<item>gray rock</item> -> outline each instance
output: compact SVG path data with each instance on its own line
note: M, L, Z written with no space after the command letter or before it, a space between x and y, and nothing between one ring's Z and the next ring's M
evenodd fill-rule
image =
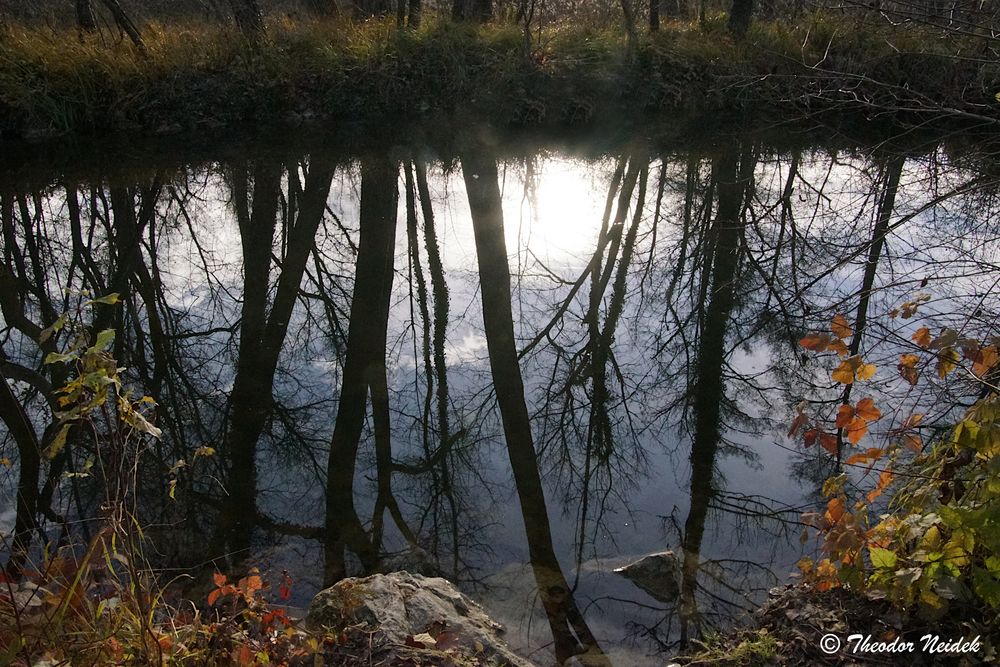
M630 564L614 570L615 573L621 574L658 601L666 603L675 603L679 595L681 572L680 561L673 551L665 551L648 555Z
M340 628L351 624L364 623L374 628L385 642L404 646L418 643L443 650L455 649L477 657L477 664L517 667L532 667L532 663L516 655L500 637L503 628L489 617L479 605L460 592L448 580L401 571L362 578L348 578L318 593L310 605L306 619L307 625L314 628Z

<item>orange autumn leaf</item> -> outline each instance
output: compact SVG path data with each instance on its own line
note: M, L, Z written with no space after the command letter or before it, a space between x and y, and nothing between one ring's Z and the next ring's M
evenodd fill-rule
M243 592L245 596L249 598L256 592L262 589L263 583L261 577L257 575L251 575L240 580L239 585L239 589Z
M847 427L847 437L849 442L856 445L867 432L868 428L867 421L859 416L853 419Z
M883 493L888 486L892 483L894 476L891 470L887 468L881 472L877 484L866 496L869 503L873 502L877 498Z
M808 418L803 412L799 412L791 424L787 433L788 437L795 437L799 429L808 422Z
M814 429L808 429L804 434L804 442L805 446L809 447L813 445L816 441L819 434L818 429L812 428Z
M828 350L836 353L842 357L847 357L850 353L849 349L842 339L836 338L831 341L827 347Z
M924 415L921 413L914 413L909 416L904 421L900 428L903 429L913 428L919 425L922 421Z
M827 504L827 509L825 513L825 517L830 524L834 524L838 523L845 513L845 506L841 497L837 496L829 500Z
M929 328L925 326L918 329L911 337L912 340L923 349L929 348L932 340Z
M848 360L844 360L832 373L831 376L834 381L843 384L853 384L855 377L854 369L851 365Z
M844 315L838 313L833 318L831 322L831 330L834 335L841 339L851 336L853 332L847 319Z
M881 418L882 414L880 410L875 406L874 401L871 397L866 397L857 403L855 410L856 414L869 422L876 421Z
M885 451L884 449L876 448L871 448L863 452L857 453L849 457L844 464L851 465L868 464L877 461L884 455Z
M804 348L812 351L821 352L825 350L830 342L830 337L826 334L821 334L813 333L805 336L799 341L800 345Z
M217 572L212 575L213 582L216 587L221 587L225 585L227 581L227 576Z

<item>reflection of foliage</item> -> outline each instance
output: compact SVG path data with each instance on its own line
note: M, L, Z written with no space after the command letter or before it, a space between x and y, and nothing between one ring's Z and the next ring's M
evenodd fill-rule
M965 363L968 375L982 386L982 395L944 436L927 447L917 432L924 415L912 413L889 431L889 446L865 448L845 458L844 464L878 474L863 499L850 501L847 472L828 479L822 493L827 499L825 512L804 514L803 523L818 530L825 557L816 564L809 557L799 562L800 570L822 590L844 585L866 589L870 596L884 597L901 606L915 608L925 617L938 618L950 611L962 611L964 617L981 616L984 609L1000 609L1000 534L995 509L1000 499L1000 403L991 371L997 366L996 343L983 344L946 328L936 338L923 326L910 338L925 352L900 354L899 375L909 385L918 383L920 366L932 366L941 380ZM852 437L853 421L844 418L846 407L859 418L879 415L871 400L864 406L841 406L836 423L837 438L846 435L853 446L864 436ZM887 512L876 517L876 501L898 480L905 480L892 495ZM802 345L813 350L820 335L812 334L802 340ZM793 433L808 420L801 408L792 428ZM917 312L914 301L904 305L904 318ZM912 460L904 461L907 450L916 454ZM839 456L840 450L835 447L830 452Z

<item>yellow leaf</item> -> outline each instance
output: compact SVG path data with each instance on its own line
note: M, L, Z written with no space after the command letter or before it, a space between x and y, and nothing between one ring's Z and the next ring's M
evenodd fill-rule
M960 358L958 352L952 347L947 347L939 352L936 370L939 378L943 379L955 369Z
M855 372L853 367L849 360L845 360L832 372L831 376L834 381L844 384L853 384L855 377Z
M856 379L860 381L865 381L873 377L877 369L874 364L866 363L862 363L857 369L855 373Z
M9 458L5 457L1 458L0 459L0 465L1 465L6 468L10 469L12 467L12 463Z
M71 425L67 423L62 426L52 441L46 451L47 458L51 460L55 458L63 448L66 442L69 429Z

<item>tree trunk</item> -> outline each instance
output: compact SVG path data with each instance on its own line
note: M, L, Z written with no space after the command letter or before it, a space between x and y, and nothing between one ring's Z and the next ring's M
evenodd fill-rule
M511 296L511 283L504 237L502 208L496 163L478 154L466 154L460 159L469 200L478 260L485 332L492 376L527 539L530 559L539 593L553 635L557 662L562 663L575 654L590 650L600 652L599 647L576 605L553 548L550 525L526 403L524 387L515 345Z
M689 638L689 627L700 627L696 597L698 572L700 568L700 551L710 502L715 494L714 473L720 437L721 407L724 395L725 341L735 297L735 284L739 250L742 237L740 218L746 187L746 174L753 172L748 165L739 166L739 153L735 146L729 146L713 163L713 177L718 189L718 210L712 233L715 238L712 261L704 263L712 266L710 297L700 331L693 405L695 426L691 454L690 508L685 523L682 541L683 555L681 590L681 640L684 644Z
M92 5L91 0L76 0L75 4L76 10L77 26L83 32L91 33L96 32L97 28L96 19Z
M452 19L458 21L470 21L480 23L485 23L491 19L493 11L492 0L454 0L452 7Z
M742 39L746 36L751 22L753 11L753 0L733 0L729 18L729 30L732 35L738 39Z
M422 17L422 4L421 0L409 0L408 9L408 27L415 29L420 28Z
M388 160L362 162L360 235L342 383L327 470L326 531L324 583L329 585L346 576L344 548L352 549L369 571L376 565L378 554L361 524L354 505L353 488L357 455L365 419L368 390L384 376L388 321L391 298L398 194L397 187L398 165Z
M263 35L264 31L263 15L258 4L257 0L230 0L234 18L238 27L243 34L250 39L256 39Z
M124 11L117 0L101 0L112 14L119 28L126 33L137 48L144 53L146 49L137 26L133 22Z
M17 446L19 458L19 476L17 489L15 521L6 569L7 573L18 578L27 560L33 533L36 527L36 517L39 491L38 482L41 465L40 449L36 434L22 406L11 389L6 377L0 373L0 418L6 426Z

